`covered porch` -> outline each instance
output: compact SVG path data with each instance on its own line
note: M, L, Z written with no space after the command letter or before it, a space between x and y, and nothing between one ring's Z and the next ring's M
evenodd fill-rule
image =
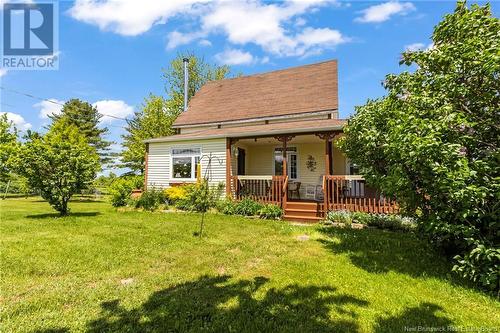
M322 218L328 210L343 210L382 213L393 213L397 211L397 205L366 185L363 176L357 174L356 167L349 162L333 143L342 134L341 130L340 131L319 132L232 138L226 138L226 185L227 195L237 200L248 198L261 202L280 205L285 210L285 216Z

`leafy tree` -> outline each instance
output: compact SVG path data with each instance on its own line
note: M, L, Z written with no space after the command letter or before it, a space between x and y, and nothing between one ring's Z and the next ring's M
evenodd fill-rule
M103 116L99 113L97 108L89 103L78 99L71 99L65 103L60 114L49 115L54 124L63 119L67 120L68 123L76 126L80 132L80 133L84 135L91 146L95 148L100 157L100 161L104 164L112 162L112 154L109 148L112 142L105 140L104 137L108 132L108 127L99 127L99 122Z
M184 82L184 75L183 58L189 58L189 64L188 69L189 75L188 98L191 98L207 81L223 79L229 75L230 69L228 66L219 66L210 64L191 53L180 54L173 60L168 68L164 70L163 76L166 82L165 87L168 98L157 96L151 94L145 100L140 110L135 113L131 120L127 121L126 134L122 136L124 149L122 153L122 161L125 167L129 168L136 172L144 172L145 147L144 140L156 137L167 136L174 134L176 132L171 127L176 118L183 110Z
M188 70L189 75L188 90L188 100L190 100L201 87L207 82L227 78L230 74L230 67L226 65L220 66L207 63L203 58L197 57L193 52L188 52L183 54L179 54L170 64L168 68L163 70L163 76L166 82L165 88L168 98L167 108L175 112L179 113L183 111L184 99L184 69L183 58L189 59Z
M459 2L454 13L446 16L435 28L433 35L433 47L428 50L403 53L401 64L415 65L416 71L387 76L385 84L388 94L383 98L368 101L366 105L357 108L355 116L350 120L340 145L350 159L360 166L368 182L378 187L386 195L395 196L408 212L418 216L421 229L455 258L457 264L453 269L483 286L495 290L499 290L500 252L499 248L500 200L500 77L500 19L492 17L489 5L482 7L474 4L469 10L464 2Z
M79 132L78 128L67 120L62 119L53 124L43 137L35 137L21 146L15 158L15 165L18 173L27 178L30 187L39 191L42 197L46 200L62 215L68 214L68 202L73 195L85 187L87 183L93 180L99 168L99 157L94 148L89 145L85 136Z
M167 108L167 101L162 97L150 94L145 100L141 108L135 112L131 119L127 121L126 134L122 135L123 141L122 161L124 165L134 171L138 171L142 174L144 172L145 154L145 145L144 140L155 137L166 136L175 134L171 126L177 117L178 113Z
M4 113L0 115L0 182L4 182L8 180L11 169L9 161L10 158L14 153L18 147L18 132L16 128L11 121L8 120L7 115Z

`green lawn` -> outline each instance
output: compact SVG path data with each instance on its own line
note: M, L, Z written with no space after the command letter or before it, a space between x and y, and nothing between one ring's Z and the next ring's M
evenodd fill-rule
M206 236L202 240L192 235L198 228L199 215L178 213L118 212L106 202L72 202L72 216L58 219L46 202L20 198L0 201L1 273L1 332L48 332L83 331L150 332L181 331L254 332L270 331L287 332L405 332L423 327L455 325L482 328L500 327L500 302L451 278L446 261L412 235L374 230L342 230L310 226L292 226L285 222L256 220L218 215L207 215ZM307 234L309 239L301 242L296 236Z

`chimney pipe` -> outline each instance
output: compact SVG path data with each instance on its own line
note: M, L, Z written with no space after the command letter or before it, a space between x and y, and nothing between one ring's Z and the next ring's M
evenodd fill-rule
M188 86L189 78L188 67L189 59L187 58L183 58L184 72L184 107L183 109L184 113L187 109L188 105Z

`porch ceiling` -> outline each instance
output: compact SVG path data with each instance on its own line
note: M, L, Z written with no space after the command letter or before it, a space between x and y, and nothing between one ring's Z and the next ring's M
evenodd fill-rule
M294 134L298 135L309 134L318 132L341 131L347 120L335 119L315 119L317 120L298 121L294 121L279 123L274 123L246 126L225 127L219 128L207 129L195 132L145 140L144 142L157 142L184 141L196 139L231 138L248 138L271 137L283 134Z
M262 137L258 138L254 138L240 139L238 142L248 146L275 145L282 145L281 142L272 137ZM304 135L298 135L292 138L292 140L288 141L288 145L300 144L307 143L315 143L324 145L325 141L313 134L308 134Z

